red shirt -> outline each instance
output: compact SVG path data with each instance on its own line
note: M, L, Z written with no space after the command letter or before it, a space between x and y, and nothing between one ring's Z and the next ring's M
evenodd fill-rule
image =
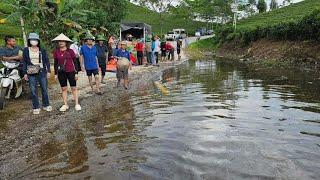
M57 74L58 65L63 65L66 60L65 67L65 71L68 72L75 72L75 65L76 57L74 51L70 49L68 49L65 51L61 51L60 49L56 49L53 53L54 62L55 68L55 74Z
M173 46L171 44L167 43L165 45L165 49L168 50L172 50L173 48Z
M142 42L138 42L135 47L136 49L136 51L143 51L144 49L144 44Z

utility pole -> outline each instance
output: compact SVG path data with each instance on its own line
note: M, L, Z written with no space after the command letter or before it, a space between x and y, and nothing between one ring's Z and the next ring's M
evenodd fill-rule
M234 14L233 20L233 24L234 30L236 33L237 25L237 18L238 8L238 4L237 0L234 0L234 3L231 4L231 9Z

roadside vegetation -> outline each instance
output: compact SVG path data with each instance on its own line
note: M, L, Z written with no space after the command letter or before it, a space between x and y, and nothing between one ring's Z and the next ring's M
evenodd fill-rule
M192 45L194 47L198 47L207 46L208 48L217 47L222 44L232 42L242 46L248 45L250 43L260 39L279 40L291 40L293 41L298 40L305 41L303 40L320 41L320 0L306 0L299 3L293 4L289 6L264 13L260 13L239 21L237 25L237 29L236 32L231 24L224 25L217 29L215 37L204 41L199 41ZM208 41L213 45L209 45Z
M282 8L278 9L265 13L261 13L240 21L237 26L237 30L235 32L233 27L229 25L220 29L217 33L216 40L221 43L227 42L234 41L246 44L260 39L265 38L273 40L320 40L320 35L319 31L320 27L320 0L305 0L305 1L298 3Z

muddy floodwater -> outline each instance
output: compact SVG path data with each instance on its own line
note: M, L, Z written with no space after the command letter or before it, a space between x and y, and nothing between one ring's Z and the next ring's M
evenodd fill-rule
M94 113L90 119L82 119L70 129L54 135L49 142L43 143L27 162L24 169L19 169L13 177L25 179L40 178L65 179L229 179L320 179L320 74L314 73L266 69L247 70L244 66L219 60L207 61L199 60L186 62L180 66L166 70L162 74L157 83L142 83L135 93L122 96L120 103L101 112Z

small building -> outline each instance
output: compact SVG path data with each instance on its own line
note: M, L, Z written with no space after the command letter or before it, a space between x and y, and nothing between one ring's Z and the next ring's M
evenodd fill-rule
M127 22L129 23L121 23L120 26L120 40L127 40L128 36L130 35L133 37L131 38L139 39L144 38L145 41L147 37L151 37L152 35L152 27L149 25L145 23L141 23L137 22L138 23L131 22Z

